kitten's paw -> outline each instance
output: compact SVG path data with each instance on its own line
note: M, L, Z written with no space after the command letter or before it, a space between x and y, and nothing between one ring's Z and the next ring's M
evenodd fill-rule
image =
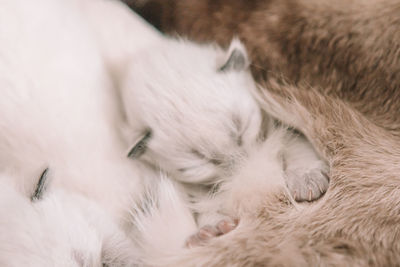
M219 222L214 226L208 225L201 227L199 231L188 238L186 242L185 246L189 248L198 246L203 245L206 241L215 237L223 235L230 232L231 231L236 228L238 224L238 220L236 219L224 219Z
M325 164L321 164L321 166L313 168L304 168L288 169L286 172L286 180L288 188L294 199L299 202L306 201L311 201L319 199L326 191L329 185L328 169Z

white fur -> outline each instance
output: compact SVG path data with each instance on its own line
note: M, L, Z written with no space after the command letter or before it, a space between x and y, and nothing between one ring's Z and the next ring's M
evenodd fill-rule
M82 193L94 199L120 220L129 206L132 198L138 192L140 172L125 155L126 146L118 131L122 117L118 105L118 100L108 67L122 59L118 53L112 54L111 51L120 51L122 41L129 39L131 43L126 43L126 48L136 40L140 43L146 43L141 34L148 32L148 42L152 40L150 36L157 36L154 30L138 18L128 15L129 11L116 1L82 0L65 0L61 1L45 0L32 1L26 0L1 0L0 5L0 80L1 95L0 102L0 171L10 173L19 191L26 195L31 194L35 185L35 179L45 167L49 167L55 173L53 184L71 190ZM108 50L102 49L107 45L98 40L104 40L103 35L109 36L117 44ZM110 26L106 28L106 23L97 26L99 20L110 21ZM125 27L123 32L112 31L122 25ZM138 48L132 47L132 51Z
M246 52L237 39L233 41L228 51L222 51L217 47L197 45L186 41L168 40L138 52L128 71L121 93L128 122L127 135L133 144L147 132L151 131L151 136L146 142L146 150L139 158L166 171L179 181L187 183L213 185L231 180L233 175L239 172L244 161L248 158L254 158L252 154L267 139L274 135L273 121L266 114L262 114L250 92L255 89L255 84L246 68L247 64L246 60L242 69L229 69L219 70L229 59L233 50L240 51L246 59ZM328 180L322 173L325 169L325 163L320 160L310 144L302 137L294 137L293 133L286 131L285 142L279 142L281 153L286 163L280 165L285 174L290 191L302 200L307 199L313 192L315 197L328 187ZM204 200L204 192L191 189L190 193L196 195L194 199L201 204ZM218 218L210 214L201 212L206 218L204 222L215 222ZM268 163L268 154L261 156ZM214 206L219 207L218 201L214 201Z
M107 245L106 260L122 265L128 257L119 248L122 243L113 237L124 235L118 227L127 225L126 216L134 198L139 195L142 182L139 178L147 179L154 174L126 158L124 142L118 131L121 119L112 73L107 65L120 59L101 48L97 25L88 18L94 17L118 21L119 16L132 35L149 31L149 27L137 18L126 16L127 12L118 2L91 0L40 0L36 1L22 0L0 0L0 157L0 182L6 184L0 213L2 245L4 249L0 249L1 266L79 266L71 256L72 250L77 250L77 258L83 257L84 266L100 265L100 248ZM49 167L52 178L51 186L56 192L40 202L32 204L27 200L34 190L39 176L45 167ZM103 30L112 33L116 39L121 33L110 31L113 25ZM9 187L15 188L15 192L8 191Z
M0 235L0 266L36 266L40 267L51 266L99 266L103 263L112 264L112 266L129 266L135 262L135 248L133 244L110 219L107 213L100 209L97 204L83 197L73 193L68 193L63 190L55 190L49 189L50 192L44 192L43 198L33 203L26 197L17 192L12 186L1 179L0 184Z
M153 264L162 265L164 258L172 255L181 253L185 248L185 242L188 236L196 232L197 227L193 217L187 205L187 201L182 193L180 186L164 176L157 180L147 190L145 196L132 211L132 217L135 229L132 235L136 242L139 253L138 261L143 265L147 265L151 262Z
M121 90L121 94L128 122L127 135L133 145L146 132L151 131L151 136L146 145L146 150L141 158L171 173L173 177L186 183L199 183L212 184L233 174L243 158L248 156L253 147L260 144L262 130L271 131L272 120L262 115L250 92L255 90L255 84L246 68L248 64L246 61L242 70L229 70L219 71L234 50L238 50L247 58L243 45L235 38L226 53L215 47L197 45L186 41L166 40L140 51L134 56L135 60L131 63ZM310 170L323 168L324 164L318 158L313 149L303 137L296 137L290 144L285 144L287 167L290 172L294 170L306 173ZM268 121L262 125L262 119Z
M284 177L283 162L283 148L287 143L287 133L285 128L280 128L274 130L270 136L259 146L253 147L249 157L242 161L241 168L228 180L222 184L218 194L210 198L208 205L206 200L204 203L198 203L197 207L201 213L205 213L217 208L216 212L221 212L237 218L258 212L256 211L263 208L263 201L268 193L284 189L286 185ZM214 205L216 200L221 203L219 206Z
M257 231L253 223L257 221L256 217L265 209L265 206L275 202L278 195L288 196L282 165L282 146L287 142L286 129L276 129L270 137L259 147L254 147L250 157L244 160L240 169L230 180L223 184L218 195L208 200L204 199L196 206L198 212L208 214L226 214L240 219L237 229L225 235L215 238L222 246L236 246L230 242L236 231ZM178 187L172 187L172 183L168 185L167 180L162 180L156 193L152 194L152 203L159 202L162 206L151 205L150 212L141 212L140 209L135 210L134 223L140 227L139 234L135 235L136 241L143 246L139 256L139 260L143 266L193 266L191 265L181 265L186 261L181 259L190 258L190 263L196 263L195 266L205 266L208 258L194 258L199 248L183 248L184 239L190 232L194 233L193 220L188 216L186 208L182 203L181 192L177 191ZM216 216L211 216L207 223L216 223ZM218 264L222 260L215 257L212 261ZM176 238L174 243L170 238ZM201 245L207 246L207 242Z
M137 51L155 43L162 41L162 35L140 17L124 5L115 0L80 0L79 5L83 14L88 21L95 35L97 42L100 47L107 68L111 73L116 84L118 84L129 63L132 59Z
M222 66L227 54L216 47L196 45L190 42L170 40L158 44L139 52L130 66L122 91L122 95L129 125L128 134L132 143L147 129L153 131L143 158L148 161L154 163L174 176L178 180L191 183L213 183L220 177L225 177L232 173L234 164L248 153L248 149L255 143L261 121L261 113L255 102L246 89L250 86L254 86L250 74L244 71L233 71L217 72L218 68ZM237 144L239 138L244 141L242 145ZM212 161L219 161L214 165Z

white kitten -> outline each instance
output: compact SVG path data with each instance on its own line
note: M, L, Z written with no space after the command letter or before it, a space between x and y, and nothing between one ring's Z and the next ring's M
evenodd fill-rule
M118 33L111 31L113 23L106 29L97 28L96 19L100 21L106 17L112 21L125 22L130 28L131 35L124 34L124 40L130 35L132 44L137 38L143 44L142 36L131 37L136 33L148 32L157 36L149 27L140 20L133 17L116 2L91 0L66 0L62 1L44 0L2 0L0 6L0 172L1 205L0 209L1 239L0 266L98 266L102 263L118 266L130 266L136 256L135 249L119 227L128 225L127 215L136 196L140 196L142 185L152 181L154 173L128 159L125 154L126 147L117 130L121 119L114 87L109 73L114 71L113 65L122 66L121 57L116 47L108 47L109 51L102 48L102 35L123 38ZM38 176L44 167L49 167L54 175L51 192L35 203L29 203L29 197L35 190Z
M69 193L63 189L43 188L38 190L45 182L43 175L32 200L16 191L7 181L3 175L0 179L0 266L25 266L42 267L61 266L114 266L132 266L136 262L135 246L101 208L93 201L74 193Z
M126 146L118 131L122 117L109 67L122 64L122 54L127 52L128 48L120 52L124 40L126 47L136 42L139 46L158 38L158 34L140 19L135 17L120 3L114 1L86 0L1 0L0 6L0 171L11 173L11 178L19 191L26 195L31 194L36 182L30 177L37 177L43 168L50 167L55 174L53 186L81 193L95 200L118 220L124 219L132 200L140 191L140 180L141 172L125 154ZM119 44L112 47L99 41L106 39L105 35ZM117 32L118 26L126 27ZM137 48L131 47L132 52ZM129 31L122 31L128 27Z
M195 184L214 185L224 181L240 169L241 162L251 154L255 147L260 146L274 131L274 121L266 114L262 114L250 91L254 89L255 85L247 69L248 63L245 51L240 42L234 39L228 51L223 51L215 47L198 45L183 41L167 40L157 45L150 47L137 54L129 69L122 91L123 102L128 122L127 134L133 144L129 156L143 160L159 167L181 182ZM289 189L297 200L312 200L318 198L328 187L325 164L318 157L309 143L301 135L288 131L286 141L281 147Z

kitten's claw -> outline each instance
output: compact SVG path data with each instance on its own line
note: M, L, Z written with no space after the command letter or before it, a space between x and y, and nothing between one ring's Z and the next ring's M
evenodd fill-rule
M231 231L236 228L238 224L238 220L236 219L224 219L219 222L214 226L208 225L201 227L199 231L188 238L185 244L186 247L190 248L202 245L208 240L215 237L223 235L230 232Z
M329 179L327 173L326 168L315 168L307 169L299 168L297 169L290 169L286 171L286 180L288 188L292 195L295 200L299 202L306 201L311 201L316 200L324 194L328 188L329 184Z

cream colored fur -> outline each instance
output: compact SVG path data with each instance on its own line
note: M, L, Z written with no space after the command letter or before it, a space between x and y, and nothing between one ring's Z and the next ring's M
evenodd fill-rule
M320 95L314 91L304 91L296 90L287 85L271 82L265 86L276 93L270 92L263 88L256 92L261 107L281 120L300 129L331 164L331 182L329 190L317 203L300 207L293 205L282 184L265 188L264 197L251 204L251 208L241 214L239 226L229 234L211 240L204 246L187 250L165 257L162 266L349 266L396 266L400 259L398 240L400 217L398 211L400 195L397 163L400 157L400 149L398 145L398 137L394 136L370 122L340 100ZM237 207L246 207L245 201Z

